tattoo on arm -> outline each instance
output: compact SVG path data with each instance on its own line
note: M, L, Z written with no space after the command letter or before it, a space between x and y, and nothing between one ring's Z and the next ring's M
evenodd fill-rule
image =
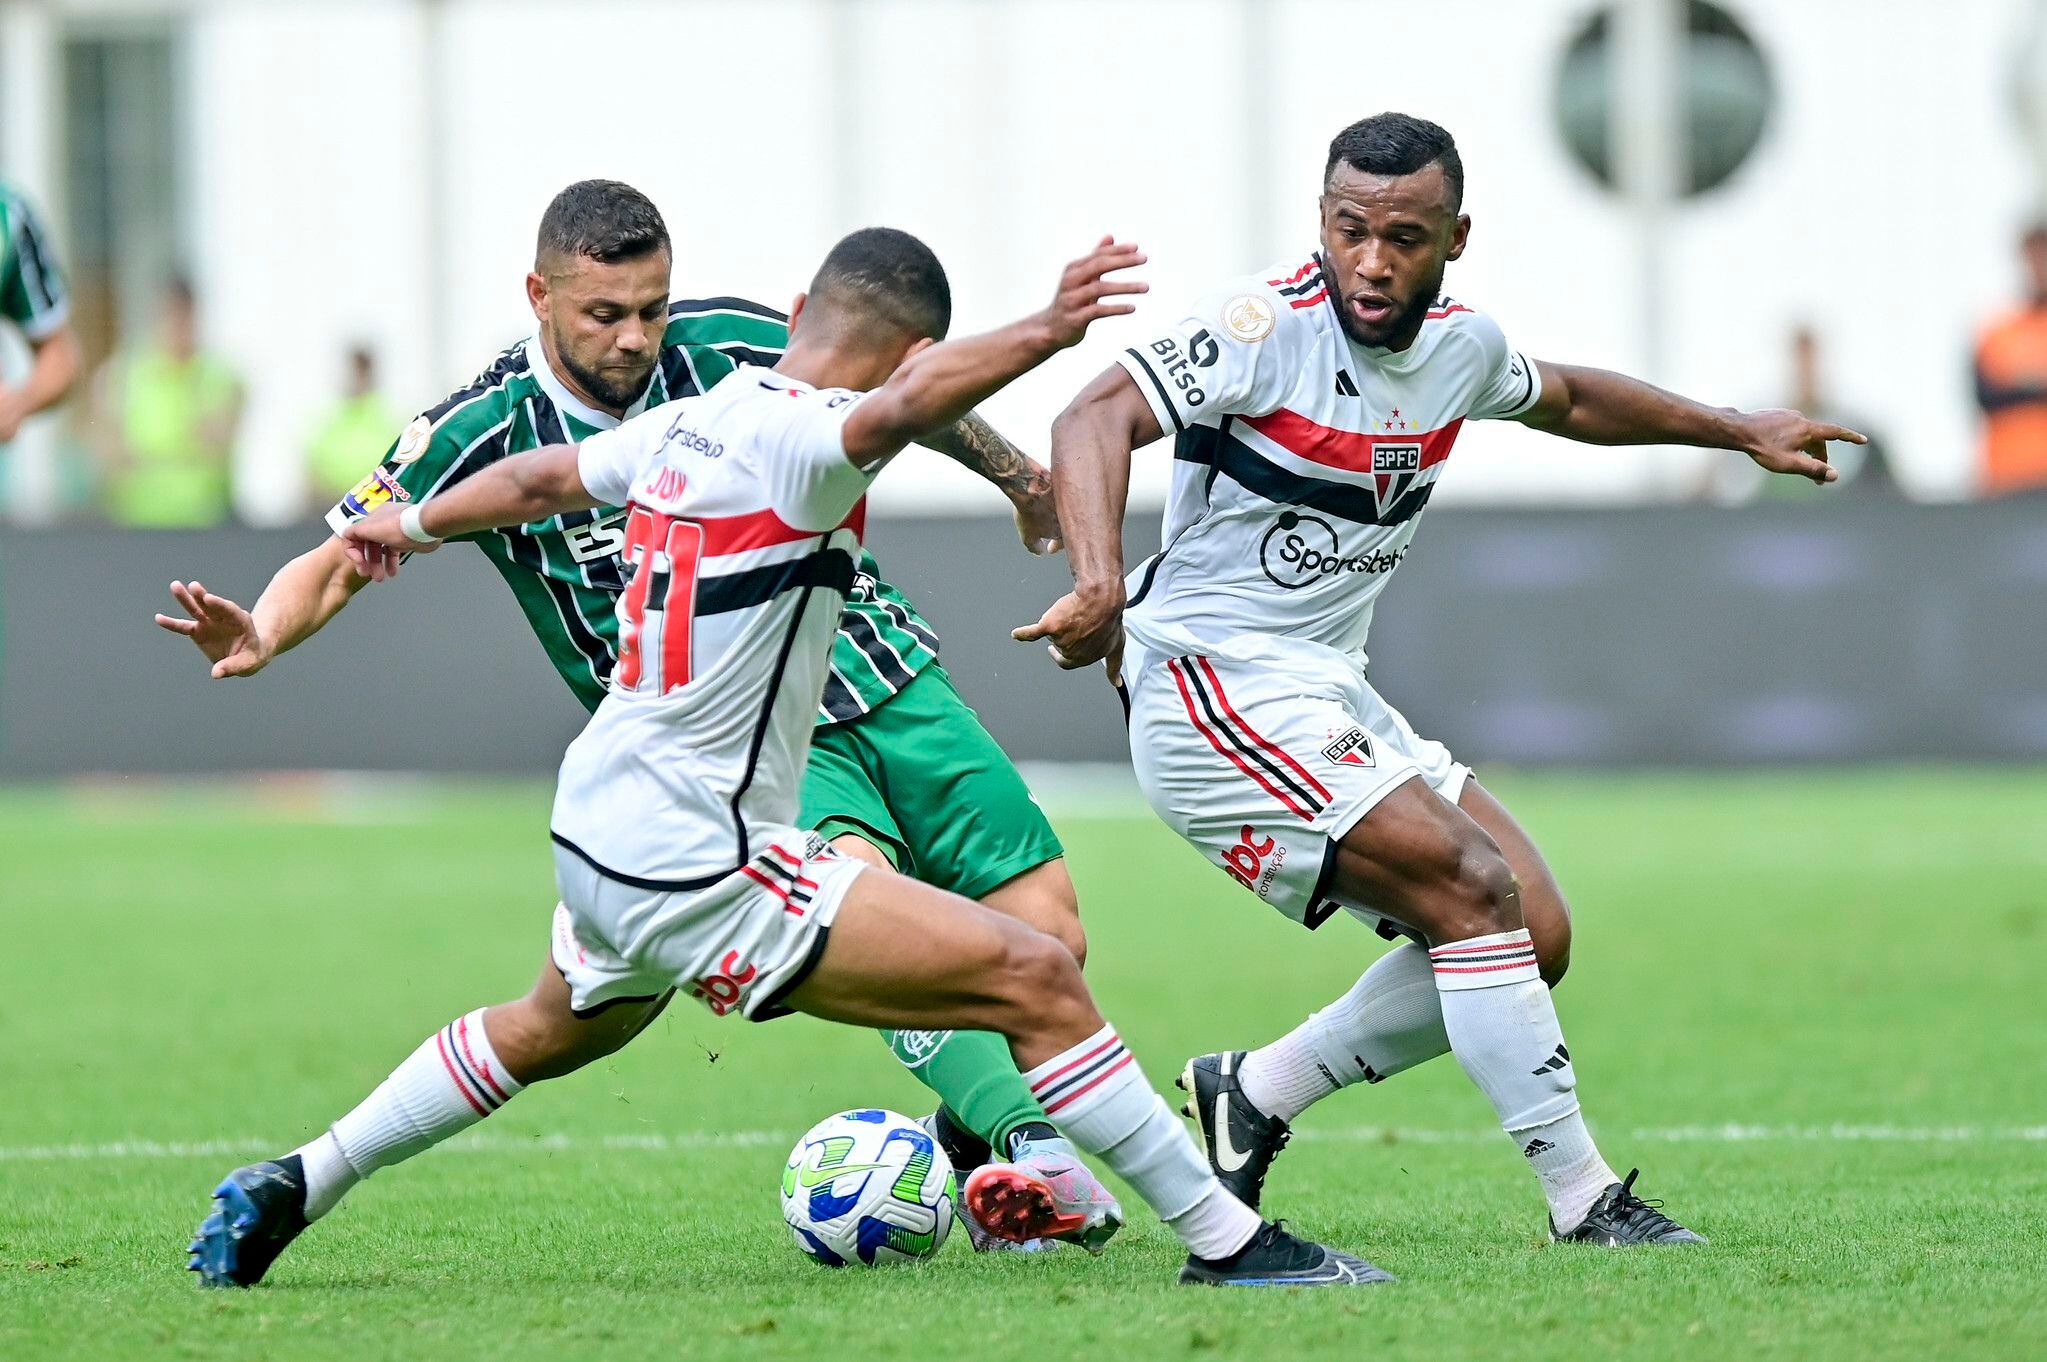
M947 430L929 440L930 447L964 466L1014 498L1033 490L1036 479L1031 461L1018 449L977 414L969 413Z

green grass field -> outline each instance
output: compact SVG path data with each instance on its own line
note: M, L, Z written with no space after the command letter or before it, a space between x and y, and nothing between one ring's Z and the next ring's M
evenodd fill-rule
M924 1111L927 1099L871 1035L799 1019L754 1028L683 1002L612 1062L527 1092L462 1143L376 1177L300 1242L256 1291L206 1294L182 1269L184 1245L222 1171L308 1138L452 1014L523 991L541 960L550 895L542 787L368 787L340 800L281 784L243 793L0 793L9 984L0 1001L0 1358L861 1358L1586 1358L2040 1357L2047 1317L2047 777L2039 773L1870 771L1827 776L1501 778L1493 784L1548 849L1577 910L1576 966L1559 999L1588 1110L1609 1158L1714 1241L1705 1251L1620 1254L1544 1246L1542 1202L1482 1100L1450 1059L1318 1106L1274 1175L1269 1204L1311 1234L1363 1252L1402 1277L1400 1286L1352 1292L1222 1293L1172 1287L1178 1246L1143 1216L1103 1257L976 1258L958 1233L934 1263L880 1272L820 1270L790 1247L775 1206L786 1147L816 1118L851 1104ZM1090 925L1097 996L1162 1087L1190 1052L1267 1040L1349 984L1381 944L1346 922L1307 937L1259 906L1135 808L1061 817Z

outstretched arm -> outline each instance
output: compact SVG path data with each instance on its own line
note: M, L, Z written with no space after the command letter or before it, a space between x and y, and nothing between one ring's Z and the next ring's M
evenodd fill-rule
M213 679L253 676L279 655L309 638L333 619L367 580L351 563L342 540L333 537L285 565L274 576L252 610L206 590L199 581L170 583L170 592L187 616L155 615L158 626L191 639L210 663Z
M1060 532L1050 473L1004 437L976 413L970 412L952 426L925 441L929 447L961 464L1002 491L1014 507L1019 536L1032 554L1056 553L1060 545Z
M503 459L442 492L403 510L387 505L346 527L342 535L350 561L372 582L394 576L405 553L430 551L447 538L490 528L520 524L605 504L586 489L580 476L578 444L550 445Z
M1105 301L1113 296L1140 293L1148 286L1134 281L1110 281L1103 276L1144 263L1146 257L1134 246L1105 236L1090 255L1066 267L1051 306L1007 326L984 334L927 346L907 359L887 382L859 403L846 418L842 439L847 456L858 466L870 468L914 441L923 441L951 425L984 400L1061 349L1077 344L1093 320L1134 311L1130 304Z
M1081 392L1053 423L1053 478L1075 584L1074 591L1053 604L1036 624L1012 631L1018 641L1048 639L1051 656L1062 668L1079 668L1107 658L1112 679L1120 672L1121 618L1125 602L1122 532L1133 449L1156 441L1163 433L1158 419L1127 370L1112 366Z
M1838 472L1827 464L1825 446L1830 439L1865 444L1866 436L1833 423L1814 420L1789 409L1754 411L1709 407L1647 383L1607 370L1535 361L1542 389L1533 406L1513 419L1575 441L1600 445L1679 444L1744 452L1768 472L1799 475L1821 484L1838 479Z

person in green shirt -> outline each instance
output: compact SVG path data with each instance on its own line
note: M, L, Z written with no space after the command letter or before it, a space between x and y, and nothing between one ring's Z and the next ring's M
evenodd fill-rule
M196 298L189 281L174 277L165 288L159 332L153 343L112 360L103 375L102 409L103 509L110 520L126 527L148 529L206 528L231 519L231 459L243 405L243 382L225 360L200 348Z
M305 449L307 474L316 513L323 513L361 477L363 469L375 465L389 446L391 431L401 423L399 414L378 388L375 353L365 344L349 347L344 395L321 419Z
M568 187L549 207L527 292L540 329L500 354L476 379L407 425L382 461L327 514L336 535L381 505L419 501L512 453L583 439L651 407L709 389L743 362L772 367L789 341L783 314L740 298L670 300L671 246L656 208L628 185L588 180ZM864 553L838 629L803 789L802 821L843 853L890 865L1051 933L1084 961L1078 904L1059 841L1019 775L938 665L936 634ZM626 586L623 509L606 507L458 537L477 545L508 584L551 662L587 709L599 704L618 648L617 598ZM884 1032L897 1058L942 1101L930 1124L960 1172L1058 1138L999 1036L982 1032ZM327 624L364 584L335 536L281 569L251 610L191 582L171 586L183 616L157 615L161 627L193 639L219 678L250 676ZM233 1232L210 1217L193 1265L209 1283L251 1285L303 1225L325 1213L359 1177L426 1149L473 1120L459 1104L441 1107L416 1141L357 1140L387 1095L382 1089L319 1139L278 1161L296 1179L303 1218L280 1227L274 1244L237 1241L232 1269L216 1257ZM517 1085L570 1072L625 1045L669 998L619 1000L584 1018L571 1012L566 983L549 962L528 996L468 1016ZM1058 545L1049 474L973 415L933 445L1002 489L1015 507L1020 537L1036 553ZM1073 1157L1074 1187L1089 1194L1086 1214L1048 1214L1046 1231L1098 1253L1123 1222L1119 1205ZM1011 1245L965 1215L970 1236L980 1249Z
M12 441L26 418L61 401L76 381L81 367L80 348L69 322L69 293L47 233L25 198L9 183L0 179L0 316L18 332L32 353L29 371L16 383L0 378L0 447Z

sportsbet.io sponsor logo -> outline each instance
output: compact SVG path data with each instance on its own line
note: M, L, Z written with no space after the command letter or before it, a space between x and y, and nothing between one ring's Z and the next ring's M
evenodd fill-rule
M1260 554L1263 573L1278 586L1291 590L1340 573L1378 574L1397 567L1407 551L1405 545L1393 550L1374 550L1359 555L1343 556L1335 529L1322 518L1289 510L1281 513L1261 541Z

